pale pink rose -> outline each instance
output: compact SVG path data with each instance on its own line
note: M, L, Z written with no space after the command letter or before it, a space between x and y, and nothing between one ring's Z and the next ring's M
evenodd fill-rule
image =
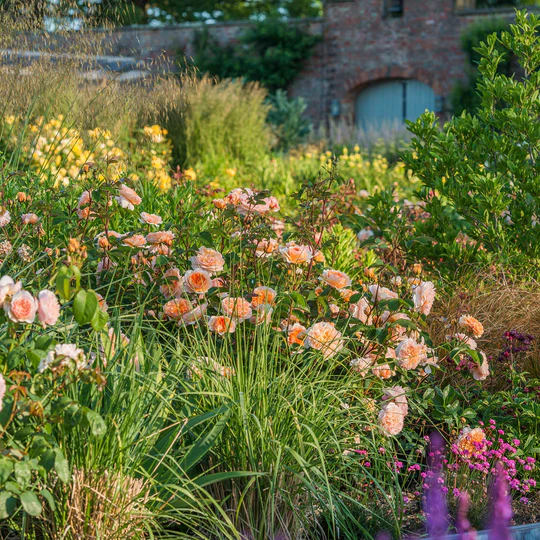
M21 216L21 220L23 224L36 224L39 222L39 218L36 214L32 213L26 213L28 214L24 214Z
M37 302L29 292L21 289L19 292L15 293L11 299L11 302L4 304L4 308L9 318L14 322L22 322L31 323L34 321L38 306Z
M389 402L382 407L378 417L379 425L386 434L392 436L398 435L402 431L404 424L404 416L405 416L399 406L392 402Z
M336 270L328 269L323 271L322 275L320 278L320 280L334 288L340 290L350 287L351 283L351 280L348 275L343 272Z
M38 295L38 318L43 327L55 325L60 315L60 304L55 294L49 290L41 290Z
M363 296L355 303L350 304L349 308L349 312L353 318L360 320L364 324L368 323L368 318L370 310L370 306L367 300Z
M327 359L333 356L343 348L344 344L341 332L335 328L334 324L330 322L319 322L310 327L306 333L306 338L304 344L306 348L312 348L321 352L326 360Z
M368 229L362 229L362 230L358 232L357 237L358 241L361 243L365 241L374 236L374 232L372 230Z
M217 251L203 246L198 249L195 256L191 257L190 261L194 270L199 269L203 270L212 275L220 272L223 270L225 263L223 256Z
M123 240L123 245L126 246L133 248L138 248L142 247L146 245L146 238L142 235L138 234L134 234L134 235L127 237L126 236Z
M387 362L382 364L378 364L373 366L372 370L374 375L382 379L388 379L394 376L395 372Z
M44 371L54 363L58 362L55 367L63 367L68 366L70 362L75 362L77 369L81 370L89 367L89 363L86 358L83 350L79 348L74 344L58 344L53 351L49 351L47 357L42 360L38 368L39 373Z
M405 417L408 413L408 401L406 396L406 392L403 387L399 386L393 386L395 387L385 388L382 400L389 402L394 402L401 410Z
M368 287L369 292L372 296L372 302L378 302L387 300L398 299L398 294L388 289L377 284L373 284Z
M0 305L2 305L8 300L16 293L22 289L22 285L21 282L15 282L11 277L7 276L3 276L0 280Z
M226 316L213 316L208 319L208 326L209 330L218 334L223 335L228 332L233 334L236 328L236 324L235 320Z
M364 357L361 357L350 360L350 365L353 371L358 373L363 376L367 375L375 360L373 356L368 356Z
M294 242L289 242L283 247L279 248L279 252L284 260L289 264L306 264L310 262L313 256L311 250L309 246L303 245L298 245Z
M2 213L0 209L0 227L4 227L8 225L9 224L11 220L11 216L9 212L10 211L4 210Z
M207 309L207 304L202 304L183 314L182 316L182 320L184 324L189 325L193 324L200 319L205 316Z
M184 286L187 292L201 294L207 293L212 286L212 279L211 275L207 272L199 269L200 270L190 270L185 273L183 280Z
M415 310L424 315L429 315L433 305L435 297L436 291L433 282L427 281L429 282L422 282L420 285L413 287L413 296L414 306Z
M7 389L6 382L3 375L0 372L0 412L3 408L3 402L5 395Z
M160 287L160 292L167 298L176 297L180 295L185 291L183 283L183 278L180 272L177 268L171 268L165 272L163 276L164 282Z
M272 238L270 239L263 239L259 241L256 247L255 253L257 257L264 257L264 258L268 257L278 249L278 241Z
M473 333L474 337L479 338L483 335L484 331L483 325L475 318L469 315L463 315L458 319L458 324L467 331Z
M415 369L420 364L426 361L428 357L427 353L428 351L427 347L423 342L419 343L410 337L400 342L395 351L398 365L406 370Z
M244 320L249 319L252 315L252 308L250 302L241 297L225 297L221 302L223 313L228 316L235 318L237 320Z
M144 212L141 212L140 219L139 221L144 224L147 224L155 226L159 226L163 222L162 218L158 215Z
M470 362L469 367L474 379L480 381L487 379L490 374L490 369L488 359L483 351L478 351L482 357L482 362L479 366L476 362Z
M126 184L121 184L119 191L119 195L115 199L120 205L120 206L129 210L134 210L134 207L138 205L142 202L142 198L131 188L125 185Z
M265 304L272 305L275 303L275 299L278 293L273 289L269 287L265 286L261 286L255 288L253 292L253 296L251 300L251 303L254 308L260 305Z
M453 338L458 340L468 347L473 350L477 350L477 343L474 339L467 335L462 333L456 333L453 337ZM448 340L452 339L452 336L447 336Z

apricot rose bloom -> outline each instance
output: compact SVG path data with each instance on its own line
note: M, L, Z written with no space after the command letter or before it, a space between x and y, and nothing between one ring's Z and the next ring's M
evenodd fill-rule
M369 292L372 296L372 301L377 302L394 299L398 299L398 294L394 292L387 288L381 286L377 284L373 284L368 287Z
M203 270L190 270L185 273L183 280L184 286L187 292L195 293L199 294L203 294L207 293L212 286L212 279L211 275L207 272Z
M469 315L464 315L459 318L458 322L459 326L463 328L474 335L474 337L479 338L483 335L484 329L482 323L475 318Z
M399 386L393 386L395 387L386 388L383 395L383 400L387 402L392 402L396 404L401 410L405 417L408 413L408 403L405 391L403 387Z
M387 362L383 364L378 364L373 366L372 370L374 375L382 379L388 379L394 376L395 372Z
M23 322L30 323L34 322L35 317L38 307L38 303L28 291L22 290L14 294L10 302L4 304L4 308L9 318L14 322Z
M279 248L279 252L284 260L289 264L306 264L310 262L312 258L312 252L309 246L303 245L299 245L294 242L288 242L284 247Z
M241 297L224 297L221 303L224 314L237 320L244 320L249 319L252 315L252 309L251 305L248 301Z
M137 248L142 247L146 245L146 238L142 235L138 234L134 234L134 235L127 237L123 239L123 245L133 248Z
M44 327L56 324L60 314L60 304L55 294L49 290L42 290L38 295L38 309L37 311L39 320Z
M21 220L23 224L37 224L39 221L39 217L34 213L26 213L28 214L24 214L21 216Z
M389 402L383 406L379 413L378 419L380 427L387 435L394 436L399 434L403 428L405 415L399 406L393 402Z
M363 297L355 303L349 305L349 312L353 318L359 319L362 323L366 324L368 321L368 317L370 306L366 299Z
M358 373L363 376L367 375L369 371L375 360L373 356L368 356L364 357L361 357L350 360L350 365L353 371Z
M145 213L147 212L141 212L140 219L139 221L144 224L148 224L153 226L157 226L161 224L162 224L163 220L162 219L159 215L155 214Z
M160 287L160 292L167 298L176 297L184 292L183 278L180 272L177 268L172 268L167 270L163 276L164 282Z
M490 373L489 363L485 354L483 351L479 351L482 358L482 361L480 365L474 362L469 363L469 368L472 374L474 379L480 381L486 380Z
M287 339L287 343L290 345L295 344L300 345L304 344L307 328L299 323L294 323L293 325L288 327L287 330L288 334Z
M263 304L267 304L272 305L275 303L275 299L278 293L273 289L269 287L265 286L261 286L255 288L253 292L254 295L251 300L251 303L254 308Z
M163 311L166 317L171 320L178 321L182 319L182 316L193 309L193 306L189 300L185 298L175 298L167 302L163 307Z
M170 231L158 231L156 232L147 234L146 239L148 243L155 245L163 244L167 246L171 246L175 237L174 233Z
M336 270L328 269L324 270L320 279L322 281L334 288L340 290L350 287L351 283L351 279L343 272Z
M325 359L332 357L342 349L344 345L341 331L336 329L334 324L330 322L317 322L306 331L306 338L304 344L306 348L312 348L321 352Z
M198 249L195 256L191 257L190 261L194 270L200 269L205 271L212 275L221 272L224 267L225 261L222 255L217 251L203 246Z
M427 347L423 342L419 343L410 337L400 342L395 351L398 365L406 370L415 369L420 364L428 360L428 351Z
M433 305L435 297L436 291L433 282L427 281L429 282L422 282L420 285L413 287L413 298L414 306L415 310L422 314L429 315Z
M469 455L470 456L483 452L486 448L486 437L482 428L476 428L472 429L467 426L461 432L456 442L457 446L460 451Z
M276 239L271 238L269 239L263 239L258 242L256 247L255 254L257 257L264 258L268 257L278 249L278 243Z
M125 185L126 184L121 184L118 196L114 198L120 205L120 206L129 210L134 210L134 207L142 202L142 198L131 188Z
M208 326L209 330L223 336L226 332L234 333L236 328L236 324L235 320L229 317L225 316L213 316L208 319Z

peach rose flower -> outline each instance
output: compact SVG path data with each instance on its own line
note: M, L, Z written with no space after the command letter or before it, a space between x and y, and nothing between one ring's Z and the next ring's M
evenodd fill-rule
M170 320L178 321L182 319L183 315L192 310L193 306L189 300L185 298L174 298L166 303L163 307L163 311L166 317Z
M486 448L486 438L485 433L482 428L476 428L472 429L467 426L461 432L456 442L458 449L462 452L470 456L484 452Z
M218 199L213 199L213 201L212 202L215 208L221 210L225 209L227 206L227 202L222 198L216 198Z
M260 258L264 258L268 257L277 250L279 245L276 239L270 238L272 239L263 239L258 242L256 248L255 252L256 256Z
M171 231L158 231L156 232L147 234L146 239L148 243L155 245L163 244L167 246L171 246L175 237L174 233Z
M324 263L325 261L325 257L323 253L319 250L315 249L312 249L311 252L312 256L312 260L317 263Z
M402 431L404 424L404 415L400 407L393 402L389 402L383 406L379 413L378 419L380 427L388 435L393 436L397 435Z
M187 325L195 324L199 320L206 314L207 308L207 304L202 304L188 311L182 315L182 322Z
M268 324L272 321L273 307L269 304L260 304L253 309L253 314L249 319L252 324L257 325L264 324Z
M351 285L351 279L343 272L336 270L328 269L323 271L322 275L320 278L320 280L332 287L338 290L345 289Z
M208 327L211 332L214 332L220 335L223 335L228 332L230 333L234 333L236 328L236 324L235 320L229 317L225 316L213 316L208 319Z
M200 269L205 271L212 275L220 272L223 270L225 263L223 256L217 251L203 246L198 249L195 256L189 258L194 270Z
M162 218L158 215L144 212L141 212L141 213L139 221L144 224L148 224L154 226L159 226L163 222Z
M477 343L474 339L467 335L462 333L456 333L453 337L453 338L458 340L468 347L473 350L477 350ZM447 340L453 339L452 338L452 336L446 336Z
M325 359L332 357L342 349L344 345L341 332L335 328L334 324L330 322L319 322L310 327L306 332L305 347L321 351Z
M351 360L350 365L353 371L363 376L367 375L375 360L373 356L367 356L365 357L359 357Z
M369 292L372 296L372 301L377 302L394 299L398 299L398 294L394 292L387 288L381 286L377 284L373 284L368 287Z
M288 242L284 247L279 248L279 252L284 260L289 264L306 264L310 262L312 258L312 253L309 247L305 245L298 245L294 242Z
M183 282L183 278L180 272L177 268L171 268L166 271L163 276L164 284L160 286L160 292L167 298L176 297L185 292Z
M185 273L183 280L184 285L187 292L195 293L199 294L203 294L207 293L212 286L212 279L211 275L207 272L203 270L190 270Z
M349 312L353 318L360 320L364 324L368 323L368 319L370 308L368 301L362 296L356 303L350 304L349 308Z
M429 282L422 282L420 285L413 287L413 298L414 306L415 310L422 314L429 315L433 305L435 297L436 291L433 282L427 281Z
M146 238L142 235L138 234L134 234L134 235L127 237L123 239L123 245L133 248L137 248L142 247L146 245Z
M235 318L237 320L244 320L249 319L252 315L252 309L251 305L248 301L241 297L224 297L221 303L222 309L225 315Z
M464 315L459 318L458 322L459 326L463 328L474 335L474 337L479 338L483 335L484 331L483 325L475 318L469 315Z
M49 290L43 290L39 292L37 300L38 302L38 318L43 327L55 325L60 315L60 304L55 294Z
M120 205L120 206L129 210L134 210L134 207L138 205L142 202L142 198L131 188L125 185L126 184L121 184L119 191L119 195L115 199Z
M372 370L374 375L382 379L388 379L394 376L395 372L387 362L383 364L378 364L373 366Z
M21 219L21 220L23 224L31 224L33 225L38 223L39 221L39 217L34 213L28 213L26 214L22 214Z
M419 343L410 337L400 342L395 351L398 365L406 370L415 369L418 365L428 360L428 351L427 347L423 342Z
M23 322L30 323L34 322L35 317L38 307L38 303L28 291L20 290L19 292L15 293L11 299L11 302L4 304L4 308L9 318L14 322Z
M405 417L408 413L408 401L406 396L406 392L403 387L399 386L393 386L395 387L386 388L383 395L383 400L387 402L392 402L396 404L401 410Z
M294 323L293 325L288 327L287 330L288 334L287 339L287 343L290 345L295 344L300 345L304 344L307 328L299 323Z
M261 286L255 288L253 292L254 295L251 300L251 303L254 308L260 305L265 304L273 305L275 303L275 299L278 293L273 289L269 287L265 286Z
M490 369L488 359L483 351L478 351L482 357L482 362L479 366L476 362L470 362L469 367L474 379L480 381L486 380L490 374Z

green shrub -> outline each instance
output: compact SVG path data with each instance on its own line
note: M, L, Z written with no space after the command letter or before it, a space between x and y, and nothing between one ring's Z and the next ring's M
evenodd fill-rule
M266 125L268 106L265 102L267 92L256 83L244 84L240 81L226 80L218 81L206 75L199 79L188 74L182 76L180 82L172 81L163 83L162 94L166 102L157 106L159 121L166 126L171 136L175 150L173 154L174 161L183 165L207 164L219 163L228 159L232 164L257 161L270 149L270 134Z
M195 43L196 50L195 65L202 71L220 77L243 78L249 81L258 81L271 92L281 89L286 89L302 69L304 61L311 55L313 48L320 38L310 34L300 26L277 20L272 19L259 23L250 28L241 36L239 46L222 47L205 31L199 33Z
M461 47L467 59L467 77L465 81L458 81L454 87L450 96L450 101L452 109L455 114L460 114L464 111L475 112L480 105L480 99L476 91L479 73L477 68L481 58L479 47L491 34L495 33L499 35L503 32L509 30L509 23L503 18L494 18L479 19L467 27L461 36ZM507 56L505 60L500 63L498 68L500 72L510 76L511 61L511 57ZM498 50L502 53L502 46L498 45Z
M537 120L540 113L540 39L538 35L540 20L536 15L517 12L517 25L512 25L511 32L490 35L478 50L480 55L478 93L481 105L475 116L466 113L451 120L441 130L433 114L426 114L409 127L414 136L412 143L413 150L404 156L406 164L423 183L419 195L430 217L417 222L417 231L435 239L420 253L460 264L465 258L498 267L510 268L518 274L529 268L537 273L540 261L539 225L540 207L540 127ZM499 68L514 54L520 66L519 75L506 76Z

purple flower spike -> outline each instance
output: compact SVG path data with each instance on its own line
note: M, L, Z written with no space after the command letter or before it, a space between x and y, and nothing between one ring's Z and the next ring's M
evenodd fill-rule
M378 533L376 537L376 540L391 540L391 536L388 532L384 531L379 533Z
M492 509L489 532L489 540L511 540L512 536L509 529L511 519L513 515L511 501L508 484L502 462L497 463L496 475L492 490Z
M456 526L459 537L459 540L474 540L476 537L476 531L472 528L467 516L470 502L469 497L467 492L462 492L459 497L459 505L456 523Z
M427 517L427 527L429 536L433 539L441 539L445 537L448 529L448 512L446 502L446 496L442 489L444 482L441 472L442 465L442 461L444 457L444 441L441 435L434 432L431 436L431 442L429 456L429 462L430 472L426 480L425 512Z

